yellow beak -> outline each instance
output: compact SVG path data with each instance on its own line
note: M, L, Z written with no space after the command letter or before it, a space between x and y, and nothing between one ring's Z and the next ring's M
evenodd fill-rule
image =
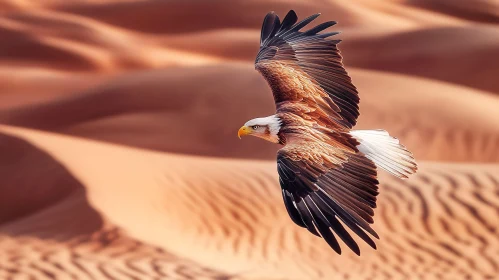
M247 135L251 133L251 129L250 128L246 126L242 126L238 131L238 136L240 140L242 135L243 136Z

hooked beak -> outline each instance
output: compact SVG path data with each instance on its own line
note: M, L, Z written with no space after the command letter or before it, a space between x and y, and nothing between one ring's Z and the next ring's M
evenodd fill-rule
M251 133L251 129L250 128L246 126L242 126L238 131L238 136L240 140L242 135L243 136L247 135Z

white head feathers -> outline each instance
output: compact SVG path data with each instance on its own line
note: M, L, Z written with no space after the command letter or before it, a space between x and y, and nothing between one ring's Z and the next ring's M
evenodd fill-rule
M270 134L272 138L278 139L278 134L281 127L281 120L275 115L274 115L266 117L252 119L245 123L245 126L250 127L257 125L260 126L266 126L269 128Z

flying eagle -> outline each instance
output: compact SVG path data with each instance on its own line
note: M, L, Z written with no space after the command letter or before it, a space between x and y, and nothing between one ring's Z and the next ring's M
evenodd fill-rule
M319 33L337 23L333 21L328 21L306 31L300 31L321 14L315 14L297 23L297 14L291 9L281 23L278 16L273 12L267 14L263 22L261 33L260 49L255 59L255 67L263 76L271 88L276 106L276 114L267 117L252 119L239 129L238 136L252 135L284 146L277 152L277 168L285 206L290 217L296 224L307 229L313 234L323 238L337 253L342 254L336 237L340 238L355 254L360 255L359 247L344 225L376 250L376 245L369 235L379 239L377 233L371 228L378 191L377 168L381 168L400 178L406 178L418 169L412 154L384 130L350 130L355 126L359 113L359 98L357 90L344 68L337 44L341 41L330 39L339 32Z

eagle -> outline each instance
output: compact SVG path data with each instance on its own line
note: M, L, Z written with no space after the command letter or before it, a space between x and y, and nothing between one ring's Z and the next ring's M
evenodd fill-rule
M271 89L276 107L276 113L270 116L249 120L238 131L238 136L251 135L283 146L277 153L277 170L285 207L292 221L315 235L324 239L334 251L341 255L341 249L337 238L341 239L355 254L360 255L360 249L350 232L355 234L375 250L376 245L372 238L380 239L378 234L371 228L378 191L377 168L383 169L399 178L406 178L417 171L417 165L413 156L399 141L383 130L352 130L359 115L359 94L344 67L338 45L341 40L331 39L340 32L321 32L337 23L333 21L325 22L307 30L301 31L321 14L315 14L299 22L296 13L291 9L282 21L274 12L268 13L264 19L261 31L260 48L255 61L255 68L264 77Z

